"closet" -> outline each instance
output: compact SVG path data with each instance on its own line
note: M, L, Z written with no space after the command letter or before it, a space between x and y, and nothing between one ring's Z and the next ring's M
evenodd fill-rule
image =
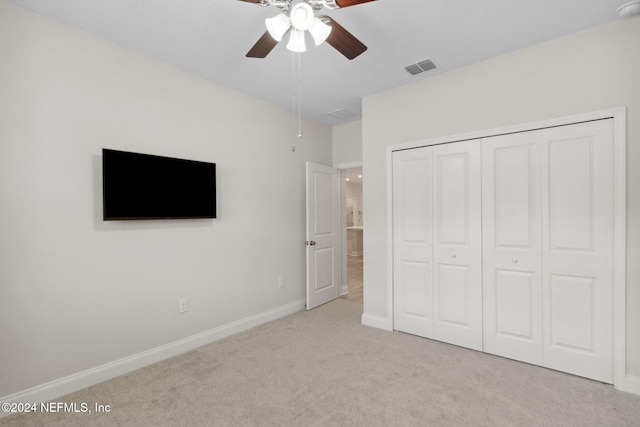
M396 151L392 154L393 291L394 329L606 382L613 383L613 277L614 175L613 118L465 141Z

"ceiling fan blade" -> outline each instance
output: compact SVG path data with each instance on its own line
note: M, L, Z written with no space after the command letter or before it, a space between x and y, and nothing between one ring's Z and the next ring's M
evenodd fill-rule
M341 8L343 8L357 5L373 1L377 1L375 0L335 0L336 4Z
M238 1L243 1L256 4L260 3L260 0L240 0Z
M279 42L271 37L268 31L266 31L246 55L246 57L255 58L265 58L273 49Z
M326 40L329 44L350 60L355 58L367 50L367 47L348 31L329 16L324 15L319 17L321 21L328 25L333 29Z

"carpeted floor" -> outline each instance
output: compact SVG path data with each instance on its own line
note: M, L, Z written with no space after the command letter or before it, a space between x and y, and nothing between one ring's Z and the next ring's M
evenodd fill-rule
M110 413L25 414L0 419L0 426L351 426L640 426L640 396L615 391L611 386L569 375L409 335L365 327L360 324L361 304L340 299L308 312L298 313L123 376L69 395L60 400L94 408L94 404L111 405Z

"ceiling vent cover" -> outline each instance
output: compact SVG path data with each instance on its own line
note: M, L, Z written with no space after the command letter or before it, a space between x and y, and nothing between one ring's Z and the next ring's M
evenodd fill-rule
M336 110L326 113L326 115L330 117L335 119L342 120L352 118L357 116L357 114L351 111L347 110L343 108L339 108L341 109Z
M414 76L423 72L429 71L435 69L436 66L431 59L427 59L416 64L410 65L404 68L408 73Z
M417 64L413 64L415 65L412 65L405 67L405 70L412 75L416 75L421 73L425 70L422 70Z

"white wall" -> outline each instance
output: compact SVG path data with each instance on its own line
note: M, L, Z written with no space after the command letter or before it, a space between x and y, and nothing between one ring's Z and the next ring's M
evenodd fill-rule
M336 165L362 162L362 121L356 121L334 126L332 130L333 152L333 164Z
M371 323L390 324L389 295L391 285L387 279L387 177L386 148L391 145L471 132L625 106L627 110L627 156L628 162L627 189L627 372L639 380L640 369L640 243L640 117L640 16L618 21L418 81L409 85L367 97L363 101L363 162L366 174L364 189L365 230L364 315Z
M331 164L331 127L304 121L304 139L292 153L291 114L268 103L208 82L191 74L0 1L0 396L6 396L209 330L298 302L302 308L304 293L304 161ZM102 147L215 162L218 174L218 220L103 222L101 218L101 151ZM189 313L177 315L179 297L189 300ZM286 278L286 287L277 287L280 274Z

